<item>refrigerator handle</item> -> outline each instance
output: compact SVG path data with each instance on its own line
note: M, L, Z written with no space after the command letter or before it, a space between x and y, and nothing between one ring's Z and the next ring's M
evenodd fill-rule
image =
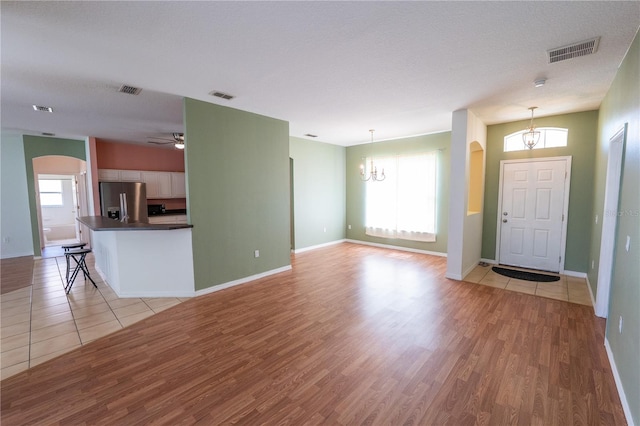
M120 194L119 193L120 201L121 222L128 222L128 217L129 219L128 212L126 196L126 193L121 193Z

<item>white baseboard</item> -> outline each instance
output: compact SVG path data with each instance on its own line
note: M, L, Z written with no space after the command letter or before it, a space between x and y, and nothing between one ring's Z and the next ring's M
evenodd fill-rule
M341 239L339 240L332 241L325 243L316 245L293 250L292 252L296 254L321 248L341 243L346 241L345 239Z
M462 281L463 277L459 274L447 273L445 274L445 278L451 279L459 281Z
M560 272L560 274L561 274L572 277L583 278L587 278L587 274L583 272L579 272L567 270L565 270Z
M199 296L215 292L239 285L282 272L288 271L292 269L291 264L283 267L275 269L258 274L236 280L221 284L212 286L205 289L195 291L195 296Z
M498 263L497 261L493 259L489 259L481 258L480 261L483 262L490 264L497 265Z
M592 289L588 276L588 274L585 279L586 279L587 285L591 299L592 303L592 305L594 308L595 310L596 303L594 295L592 291Z
M410 252L430 255L442 257L447 257L447 253L436 252L424 250L391 245L375 243L358 240L347 239L343 241L351 243L371 246L390 249Z
M633 418L631 412L624 390L616 364L607 338L605 336L605 340L604 344L611 367L615 382L621 402L626 419L629 426L634 426Z
M0 259L9 259L13 258L30 256L34 256L33 250L29 252L22 252L6 254L1 254ZM35 260L39 257L34 257Z

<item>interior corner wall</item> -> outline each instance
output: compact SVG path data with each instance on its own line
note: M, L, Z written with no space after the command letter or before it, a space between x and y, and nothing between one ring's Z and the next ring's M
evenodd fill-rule
M595 194L591 219L597 214L601 219L603 214L616 214L618 218L615 240L615 247L609 301L609 312L606 324L606 338L623 388L627 406L625 413L632 418L632 423L640 426L640 372L638 358L640 351L640 280L640 160L640 32L636 37L620 67L610 88L601 105L598 122L595 176L591 191ZM609 139L627 122L627 133L622 168L618 210L614 212L604 212L604 198L609 145ZM595 268L589 270L589 279L594 295L597 294L598 263L602 228L602 221L590 220L591 234L591 257L594 261ZM619 320L623 317L623 332L619 331ZM629 250L625 248L627 237L631 238Z
M289 138L289 154L293 161L293 227L294 243L292 248L298 250L303 248L315 246L345 238L346 226L345 221L346 212L345 147L293 137Z
M470 144L477 141L486 152L486 126L470 110L459 110L453 112L452 121L451 146L451 164L450 168L451 180L449 219L449 233L447 267L446 277L461 280L476 266L481 257L483 212L468 213L469 170L471 150ZM484 190L484 184L480 187Z
M22 135L2 131L0 138L0 211L1 258L10 258L24 256L30 256L34 255L33 244L33 239L29 211L29 202L27 184L27 174L26 170Z
M40 256L41 252L41 243L39 235L38 220L35 187L35 181L33 159L39 157L51 155L56 155L70 157L86 161L85 141L24 135L23 138L24 156L29 204L29 211L31 223L33 251L36 256Z
M449 166L451 132L442 132L387 141L350 146L346 148L346 219L347 229L350 224L352 228L345 231L348 239L440 253L447 253L449 197L451 192L449 185L450 174ZM395 239L390 239L366 235L365 230L365 185L376 183L362 182L359 174L362 158L369 157L423 153L433 151L438 151L436 219L436 242L424 242Z
M85 140L85 149L87 153L87 192L89 205L93 207L89 209L89 213L98 216L101 214L100 208L99 185L96 138L90 137Z
M192 236L195 289L200 290L278 269L290 265L290 216L289 129L288 122L192 99L184 98L184 106L186 175L188 192L187 198L189 221L193 225ZM254 250L259 250L259 257L254 257Z

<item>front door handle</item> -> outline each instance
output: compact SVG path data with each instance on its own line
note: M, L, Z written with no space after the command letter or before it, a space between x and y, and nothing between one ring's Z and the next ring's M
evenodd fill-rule
M502 219L504 220L501 222L506 223L508 222L507 219Z

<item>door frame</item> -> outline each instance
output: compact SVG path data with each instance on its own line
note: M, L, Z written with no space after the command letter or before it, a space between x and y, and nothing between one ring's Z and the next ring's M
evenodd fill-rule
M521 159L505 160L500 160L499 181L498 206L496 222L497 222L496 237L496 251L495 258L497 263L500 264L501 227L502 211L502 206L503 196L502 192L503 184L503 177L504 167L506 164L521 163L546 162L551 161L566 161L566 176L564 184L563 217L566 219L562 221L561 242L560 251L561 255L561 259L559 271L561 274L565 272L566 248L566 242L570 188L571 174L572 156L558 156L556 157L545 157Z
M620 127L609 140L609 152L607 164L604 201L602 215L602 226L598 267L597 288L594 308L596 317L608 318L610 290L613 273L614 253L616 242L617 213L619 205L620 185L623 164L622 163L626 143L627 123Z

